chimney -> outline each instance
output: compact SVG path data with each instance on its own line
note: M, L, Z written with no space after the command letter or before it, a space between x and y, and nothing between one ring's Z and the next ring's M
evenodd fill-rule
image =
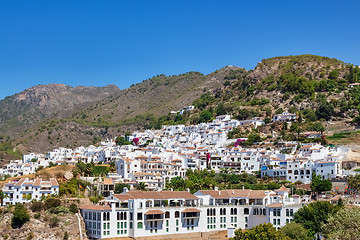
M129 191L127 187L124 187L123 190L122 194L123 193L127 193Z
M232 194L234 195L234 190L232 190Z
M215 187L214 190L217 191L218 191L218 187Z
M245 190L244 187L245 186L242 186L242 190Z
M188 192L190 192L190 189L188 188L185 190Z
M173 191L173 188L171 188L170 191Z

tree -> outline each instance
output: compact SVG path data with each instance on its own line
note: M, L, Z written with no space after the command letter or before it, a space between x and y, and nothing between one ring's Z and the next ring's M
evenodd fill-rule
M333 115L334 115L335 111L333 105L325 100L323 102L322 100L318 107L316 111L317 118L320 119L330 120Z
M321 124L323 123L318 122L317 123L313 123L313 124L309 126L308 130L313 131L320 132L318 133L324 134L322 133L326 130L325 127Z
M339 77L339 73L336 69L331 72L329 74L328 78L334 80L338 78Z
M136 189L142 191L147 191L147 186L144 182L140 182L136 185Z
M8 194L3 194L5 193L1 190L3 189L0 189L0 196L1 206L3 206L3 201L5 197L6 199L7 195Z
M330 180L326 179L322 180L321 175L316 175L314 171L312 174L312 179L311 184L310 186L312 191L318 193L324 191L330 191L332 187L332 183Z
M219 103L216 109L216 114L219 115L225 115L226 113L226 109L225 111L224 104L223 103Z
M312 239L308 236L307 231L302 224L293 222L287 224L280 229L281 231L282 232L290 238L292 239L299 240L308 240Z
M282 240L286 240L290 239L290 238L280 231L277 231L275 227L270 223L266 223L258 225L257 226L251 229L247 230L243 232L242 229L238 229L235 233L235 237L231 239L234 240Z
M338 211L335 215L329 217L328 222L323 225L324 233L327 239L332 240L354 240L359 239L360 233L360 207L352 207L350 208L343 208Z
M117 194L118 194L122 193L124 188L126 187L126 188L130 189L130 186L127 184L122 183L120 184L116 184L115 187L114 193Z
M131 142L127 141L127 136L125 135L124 137L122 136L117 137L115 141L117 143L115 144L119 146L124 145L131 145Z
M358 192L360 191L360 174L355 174L357 175L352 175L348 177L348 186L355 191Z
M205 122L207 122L211 120L212 118L212 113L210 111L204 110L206 111L203 111L200 113L200 117L199 121L200 123Z
M316 233L318 233L322 232L322 224L327 223L328 217L337 212L340 208L340 206L334 205L327 201L317 201L304 206L297 211L294 216L294 221L297 223L301 223L311 236L312 236Z
M110 169L109 167L110 172L116 172L116 169L115 162L111 162L110 165Z
M13 213L12 222L11 224L13 228L21 228L23 225L24 224L30 220L30 216L27 211L27 210L23 204L18 203L15 205L15 209Z

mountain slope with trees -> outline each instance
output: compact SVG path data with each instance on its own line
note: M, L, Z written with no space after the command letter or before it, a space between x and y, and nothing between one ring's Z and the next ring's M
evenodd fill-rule
M63 108L56 108L49 104L40 97L35 98L23 95L24 99L30 103L35 102L41 107L46 116L30 124L14 121L13 125L7 125L7 131L2 130L3 141L10 142L13 150L20 150L24 153L29 152L43 152L60 146L73 147L98 143L103 138L110 138L129 132L146 128L159 128L163 124L194 124L209 121L218 115L231 114L237 119L241 120L256 117L263 117L267 123L271 121L271 115L285 111L294 112L300 117L298 124L287 130L293 133L294 139L302 131L314 129L324 131L324 121L336 121L345 125L360 123L359 113L360 87L349 88L349 84L360 82L360 69L356 66L332 58L310 55L276 57L262 60L254 69L249 71L239 67L228 66L207 75L196 72L190 72L183 74L171 76L159 75L132 86L127 89L121 90L114 88L113 92L101 93L102 98L80 103L70 110ZM2 100L2 116L6 116L15 102L15 95ZM27 119L36 119L37 114L28 110L15 110L22 113L14 116L18 119L22 116ZM196 107L193 111L182 114L171 114L170 111L177 110L192 104ZM261 130L265 135L276 129L281 130L282 126L265 125ZM246 131L236 130L231 137L248 136L251 129ZM21 135L9 134L13 129L20 129ZM3 121L11 122L14 117L9 112L9 119ZM75 104L76 101L70 98L69 102ZM253 136L253 140L259 140L257 136Z

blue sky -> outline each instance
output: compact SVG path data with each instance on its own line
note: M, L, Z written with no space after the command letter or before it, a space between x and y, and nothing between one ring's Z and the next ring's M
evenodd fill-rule
M337 58L360 66L360 15L358 11L360 4L356 1L228 1L200 1L192 0L170 1L141 1L137 0L107 1L78 0L46 1L10 1L0 0L0 99L38 84L61 83L69 85L102 86L113 83L123 89L131 85L158 74L172 75L192 71L199 71L206 74L227 65L234 65L252 69L261 59L280 55L313 54Z

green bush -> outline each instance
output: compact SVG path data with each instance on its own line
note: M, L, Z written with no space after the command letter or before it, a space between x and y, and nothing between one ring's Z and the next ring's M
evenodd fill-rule
M57 226L58 226L59 222L59 218L58 220L57 216L52 216L49 221L49 224L51 228L53 228Z
M39 219L41 217L41 213L39 212L35 214L34 213L34 218L37 219Z
M61 201L59 199L53 198L47 198L44 203L44 209L47 210L53 208L55 208L61 205Z
M13 213L12 222L11 224L13 228L21 228L23 225L24 224L30 220L30 216L27 211L27 210L23 204L18 203L15 205L15 209Z
M33 202L30 207L31 211L34 212L40 212L43 208L43 203L41 202Z
M59 206L51 208L50 207L50 212L54 214L61 214L68 213L70 212L69 208L68 208L64 206Z
M77 213L78 212L78 208L76 204L71 204L69 210L73 213Z

